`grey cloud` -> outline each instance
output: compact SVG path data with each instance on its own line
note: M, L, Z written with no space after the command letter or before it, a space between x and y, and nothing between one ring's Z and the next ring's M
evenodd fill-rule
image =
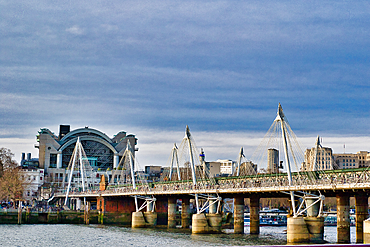
M68 119L71 123L82 126L95 124L105 126L119 122L142 127L177 129L186 124L192 124L196 130L222 131L231 130L251 130L260 131L270 124L270 114L275 112L279 101L289 113L289 120L295 124L300 131L315 132L320 129L332 132L343 132L350 127L353 133L365 133L369 126L362 115L370 110L368 102L369 52L369 5L366 1L349 2L315 1L309 2L241 1L84 1L60 3L44 1L1 1L0 6L4 14L0 22L2 48L0 54L1 111L4 117L0 130L3 136L22 136L31 124L33 129L42 126L55 125ZM14 132L8 129L13 125L22 130ZM18 121L21 115L28 121Z

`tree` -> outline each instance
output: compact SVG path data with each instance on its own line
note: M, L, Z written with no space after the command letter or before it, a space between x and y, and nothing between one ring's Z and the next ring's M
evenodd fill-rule
M17 163L13 158L14 154L9 149L5 148L0 148L0 200L14 201L16 199L21 199L23 194L23 182L20 176L19 170L20 168Z

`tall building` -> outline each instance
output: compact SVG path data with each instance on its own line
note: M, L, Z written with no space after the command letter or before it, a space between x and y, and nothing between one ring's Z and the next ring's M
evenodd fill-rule
M71 131L69 125L60 125L59 131L59 135L56 135L47 128L40 129L37 136L37 140L38 144L36 146L39 150L39 167L45 170L45 175L48 182L56 182L60 183L66 181L65 172L71 158L78 138L79 138L90 164L95 171L104 171L111 170L117 167L122 156L129 142L130 144L132 153L135 155L137 140L134 134L127 135L126 132L122 131L118 133L112 138L109 137L101 131L87 127L76 129Z
M304 163L301 169L307 171L327 170L331 170L336 169L334 161L333 150L330 148L321 146L320 139L319 135L316 140L316 143L315 147L306 150L304 154Z
M301 170L309 171L324 170L329 170L338 169L335 165L333 153L331 148L327 147L322 147L320 140L320 138L318 135L316 142L315 147L306 150L304 156L304 162L301 168Z
M269 149L268 150L268 162L267 173L279 173L279 151L276 149L271 148Z
M301 170L306 171L324 170L343 169L349 169L366 167L370 167L370 153L366 151L360 151L355 154L346 153L342 153L338 154L333 153L332 149L328 147L322 147L320 143L320 139L318 136L315 147L305 150L305 159L301 167Z

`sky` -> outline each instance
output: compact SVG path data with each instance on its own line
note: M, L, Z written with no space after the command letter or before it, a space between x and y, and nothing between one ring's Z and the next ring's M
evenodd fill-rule
M21 152L31 152L33 157L38 157L35 137L40 128L48 128L58 135L59 124L68 124L74 129L86 126L98 129L112 137L121 130L134 134L138 139L138 161L145 165L164 165L167 161L174 143L180 143L188 124L198 148L204 148L207 160L236 159L242 145L246 155L250 157L275 119L278 103L281 104L292 128L304 148L313 147L317 134L323 137L323 146L333 147L334 153L345 152L370 151L370 58L370 3L366 1L180 1L173 0L127 1L86 1L0 0L0 147L10 148L19 162Z

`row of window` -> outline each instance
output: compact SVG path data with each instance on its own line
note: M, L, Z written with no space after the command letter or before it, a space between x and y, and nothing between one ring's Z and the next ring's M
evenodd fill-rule
M343 159L343 162L355 162L355 159L352 160L352 159L347 160L349 159Z

